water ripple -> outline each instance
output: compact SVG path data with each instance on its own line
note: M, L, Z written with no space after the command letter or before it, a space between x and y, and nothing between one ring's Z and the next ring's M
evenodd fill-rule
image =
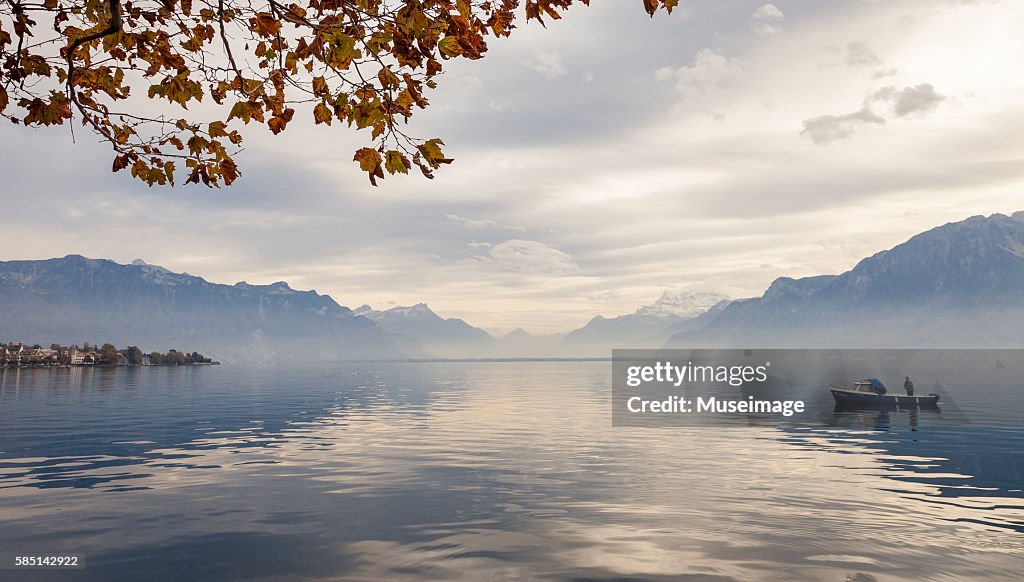
M103 580L129 573L140 579L262 579L682 579L917 579L1014 578L1024 566L1024 501L1020 492L1022 430L1013 426L947 425L941 417L920 417L913 428L899 417L826 418L819 426L650 429L611 428L607 365L590 363L414 364L383 367L338 366L300 370L205 368L173 374L160 370L101 378L41 371L0 379L0 544L14 551L66 549L89 557L81 578ZM1005 419L1021 416L1002 407Z

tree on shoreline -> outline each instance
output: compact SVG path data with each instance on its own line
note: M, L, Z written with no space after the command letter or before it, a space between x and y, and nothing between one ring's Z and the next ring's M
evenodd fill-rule
M109 343L105 343L100 349L99 354L99 361L106 364L117 364L120 355L116 347Z
M428 107L426 91L435 88L445 60L482 58L487 49L486 36L508 37L519 18L540 22L557 19L575 0L527 0L520 16L518 0L306 0L302 4L279 0L3 0L0 4L0 115L13 123L30 126L81 125L111 146L115 153L113 171L126 170L149 185L174 184L176 174L184 169L187 184L229 185L241 174L233 158L244 140L239 125L264 124L274 135L284 131L296 114L311 116L316 124L344 124L370 133L370 145L357 149L353 159L374 185L387 174L407 173L415 166L429 179L437 168L452 161L443 152L441 138L422 139L406 134L403 127L415 110ZM217 107L217 118L197 120L187 107L212 101ZM661 8L670 13L680 0L642 0L645 11L652 16ZM156 102L139 104L142 96Z
M130 365L140 365L144 363L144 355L141 349L136 346L130 346L124 350L124 352L126 359Z
M195 351L188 353L170 349L166 355L156 351L146 355L136 346L131 346L119 351L113 344L106 343L98 349L91 347L87 341L81 350L75 345L64 347L55 342L47 350L36 344L31 346L16 342L9 344L0 343L0 367L26 365L33 366L62 366L82 364L88 365L97 364L109 366L138 365L179 365L212 364L213 360Z

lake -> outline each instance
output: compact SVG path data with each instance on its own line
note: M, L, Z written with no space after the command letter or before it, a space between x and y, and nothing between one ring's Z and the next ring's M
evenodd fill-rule
M613 428L610 362L497 362L489 363L318 364L314 366L3 370L0 382L0 555L81 555L84 568L73 571L0 571L3 580L329 580L476 579L906 580L1019 579L1024 564L1024 406L1010 385L973 385L969 366L950 367L941 382L956 404L939 412L838 412L818 406L806 423L729 427Z

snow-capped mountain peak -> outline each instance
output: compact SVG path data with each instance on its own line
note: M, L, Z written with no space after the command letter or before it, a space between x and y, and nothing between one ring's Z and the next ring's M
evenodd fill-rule
M426 303L418 303L411 306L399 306L387 310L387 312L396 315L400 315L408 317L418 317L429 316L438 317L428 306Z
M377 320L384 318L392 319L401 318L420 318L441 319L429 307L426 303L419 303L409 306L398 306L383 310L377 310L365 304L354 310L354 314Z
M465 353L468 348L472 350L486 348L496 340L483 330L475 327L458 318L442 318L430 309L426 303L419 303L409 306L397 306L382 311L376 310L366 304L353 311L354 314L370 319L386 331L407 336L421 342L426 349L436 354Z
M721 294L710 292L676 291L675 292L666 291L651 305L643 306L636 310L636 315L664 318L674 317L685 319L695 317L705 312L718 303L729 298Z

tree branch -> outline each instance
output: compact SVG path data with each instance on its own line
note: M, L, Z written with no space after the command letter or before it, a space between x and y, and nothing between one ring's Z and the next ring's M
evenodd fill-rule
M80 110L81 106L74 91L73 78L75 70L74 59L74 54L77 48L87 43L122 31L121 4L121 0L108 0L110 12L110 20L106 29L77 39L71 43L67 51L67 63L68 67L67 76L67 86L70 98Z

